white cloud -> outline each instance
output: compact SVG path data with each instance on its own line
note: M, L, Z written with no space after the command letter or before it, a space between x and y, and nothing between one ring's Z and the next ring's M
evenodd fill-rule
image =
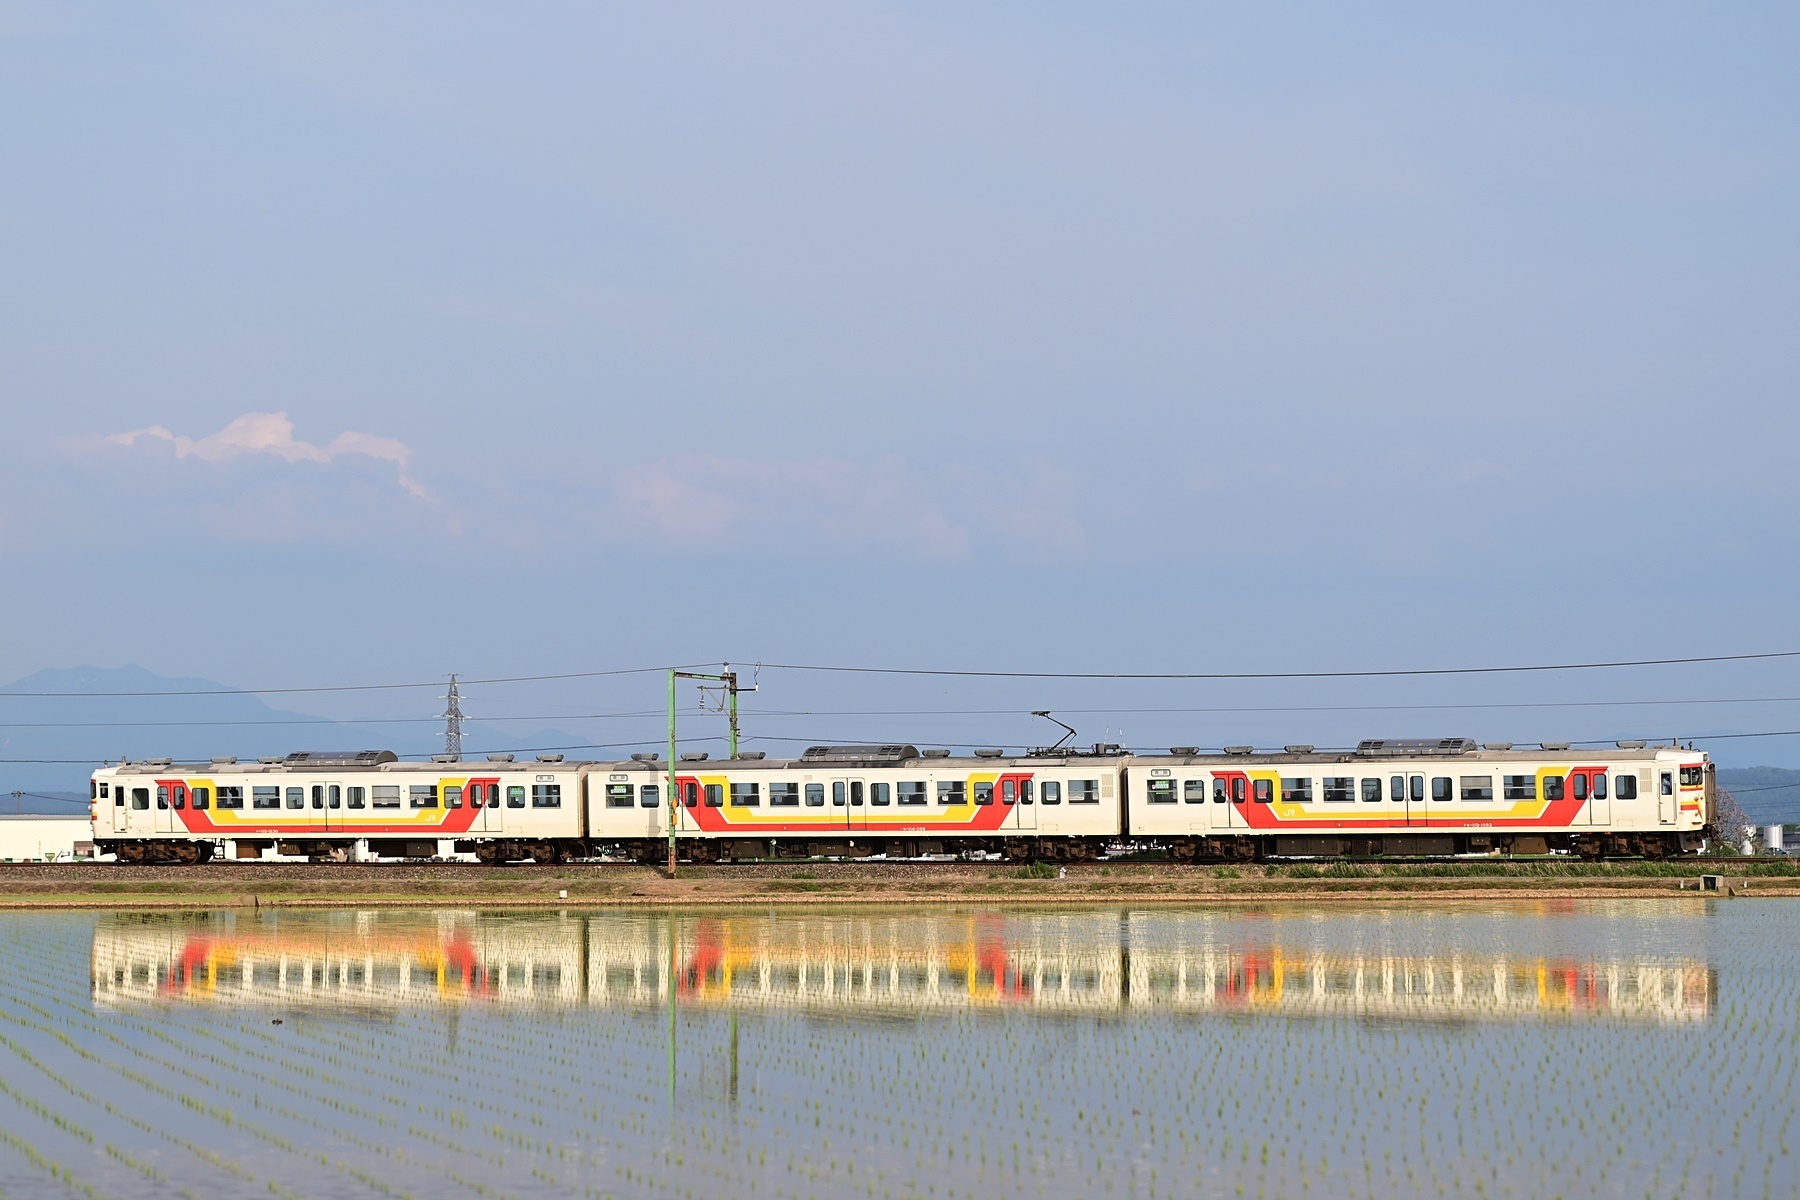
M250 412L238 417L219 431L197 438L179 435L160 425L107 436L106 442L128 447L145 438L164 441L172 445L178 458L194 457L209 463L220 463L247 454L268 454L292 462L328 463L341 456L363 456L394 464L399 485L417 498L429 499L426 489L409 473L413 450L397 439L356 431L343 431L323 447L294 438L294 424L287 413Z

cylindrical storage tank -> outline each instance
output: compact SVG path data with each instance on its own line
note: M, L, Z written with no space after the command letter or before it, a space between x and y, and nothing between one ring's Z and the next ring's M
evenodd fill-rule
M1763 832L1763 845L1765 853L1781 853L1785 852L1784 839L1784 827L1780 824L1772 824L1764 827Z

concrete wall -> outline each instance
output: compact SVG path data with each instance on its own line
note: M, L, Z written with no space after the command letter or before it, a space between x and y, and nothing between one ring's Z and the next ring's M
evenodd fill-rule
M92 827L86 817L0 815L0 861L44 861L46 856L71 857L78 843L84 844L91 855Z

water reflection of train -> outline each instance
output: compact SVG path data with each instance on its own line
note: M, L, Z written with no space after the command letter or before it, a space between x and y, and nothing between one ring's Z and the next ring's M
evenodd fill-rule
M1695 960L1535 957L1486 952L1351 951L1308 945L1300 928L1292 939L1200 919L1184 930L1178 915L1121 913L728 917L630 914L498 916L455 911L430 915L379 912L106 918L96 927L92 956L93 996L98 1007L175 1002L287 1009L397 1010L461 1005L662 1008L673 996L678 1005L846 1016L894 1016L953 1010L1108 1016L1243 1013L1277 1016L1468 1020L1605 1017L1667 1023L1705 1021L1717 1007L1717 973Z

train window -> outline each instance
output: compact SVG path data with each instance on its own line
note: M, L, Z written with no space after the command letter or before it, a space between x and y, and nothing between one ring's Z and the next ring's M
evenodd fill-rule
M850 805L857 807L863 806L864 802L863 781L853 779L850 783Z
M1622 773L1616 777L1615 783L1616 797L1621 800L1627 800L1636 799L1638 792L1638 781L1635 775L1627 773Z
M927 801L927 783L923 780L897 783L897 803L904 805L924 805ZM874 804L887 804L886 784L882 783L871 784L871 799Z
M1418 775L1409 776L1409 791L1411 800L1415 802L1423 802L1425 798L1425 777Z
M532 808L561 808L561 785L558 783L532 784Z
M805 787L805 805L811 807L819 807L825 804L823 783L807 783Z
M760 805L760 784L755 782L731 783L730 788L730 802L732 807L755 807Z
M1043 781L1041 789L1041 803L1047 805L1061 804L1061 784L1057 781Z
M1085 779L1068 781L1069 803L1099 803L1100 780L1095 779Z
M331 809L340 809L342 802L342 789L340 785L333 784L327 786L327 806Z
M1033 781L1029 779L1019 781L1019 795L1020 803L1029 805L1033 803Z
M169 809L169 790L167 785L156 785L156 807L160 810L165 810Z
M324 789L323 785L312 785L311 792L312 808L321 810L325 807L324 800Z
M196 810L207 810L210 805L210 789L206 787L197 787L192 790L192 807Z
M770 806L796 807L800 804L799 791L799 784L792 782L772 782L769 786L769 794L768 798Z
M149 806L149 789L140 787L131 789L131 807L135 810L147 810Z
M525 789L523 785L508 785L506 792L506 807L518 809L525 807Z
M1406 799L1405 776L1396 775L1389 778L1389 799L1394 802L1402 802Z
M720 784L704 784L706 806L716 808L724 806L724 787Z
M1559 775L1552 775L1543 777L1543 799L1547 801L1559 801L1563 799L1565 787L1565 778Z
M97 781L90 779L90 800L100 798L102 794L100 787Z
M1597 773L1592 778L1592 790L1594 799L1606 799L1608 790L1608 776L1604 773Z
M1382 797L1382 784L1380 778L1366 778L1361 781L1361 794L1364 802L1379 803Z
M218 808L223 809L236 809L241 810L243 806L243 789L239 786L219 786L218 791Z
M467 787L467 796L471 808L476 809L482 808L484 803L484 785L479 783L470 783Z
M1572 794L1575 799L1584 801L1588 799L1588 776L1584 774L1574 774L1572 778Z
M1673 776L1672 772L1660 772L1660 794L1663 796L1674 796Z
M660 807L660 785L642 785L640 789L640 797L639 802L641 807L652 809Z
M126 790L122 787L115 787L110 789L115 806L122 807L126 804ZM101 784L102 796L106 796L108 785ZM1665 774L1665 781L1671 780L1672 776Z
M1491 776L1464 776L1459 778L1461 800L1483 802L1494 800L1493 780Z
M1015 780L1009 778L1001 781L1003 802L1009 804L1015 803L1018 797Z
M608 784L606 790L606 807L621 808L628 808L633 806L633 788L628 782L618 784Z
M1228 794L1228 785L1226 780L1221 778L1213 778L1212 796L1214 803L1226 803Z
M832 783L832 802L834 806L840 807L845 806L846 786L844 781L839 780Z
M361 786L351 786L346 789L347 797L347 807L353 809L364 809L365 797L365 788Z
M461 786L449 785L443 788L444 808L449 809L458 809L462 807L464 790Z
M438 807L438 789L436 784L414 784L409 786L409 807L415 809L425 809Z
M1207 787L1205 779L1189 779L1183 781L1183 800L1187 803L1204 803L1207 795ZM1218 798L1222 800L1223 796L1221 792Z
M400 789L398 785L373 785L372 790L372 807L377 809L400 808Z
M285 791L286 807L290 810L299 810L304 808L305 802L305 793L303 787L287 787Z
M1453 781L1448 777L1432 777L1431 784L1431 797L1434 802L1448 801L1452 799L1454 794L1452 785Z
M1504 775L1503 780L1503 798L1510 801L1535 800L1537 791L1536 775Z
M1172 779L1154 779L1147 782L1147 801L1152 804L1172 804L1176 802L1176 782Z
M1313 795L1313 780L1309 777L1285 777L1280 780L1282 802L1290 803L1304 803L1311 802ZM1341 799L1348 800L1352 798L1349 793L1348 780Z
M942 779L937 782L937 791L938 803L946 805L959 805L966 804L968 800L965 781L961 779L947 780Z
M181 784L177 784L172 786L172 803L174 808L178 810L185 808L186 798L186 786Z
M1704 766L1695 766L1681 766L1680 771L1680 783L1683 788L1698 788L1704 785Z
M1273 782L1265 777L1254 780L1253 794L1254 800L1261 803L1271 803L1273 796ZM1241 790L1238 785L1243 781L1234 779L1234 795Z
M973 786L975 803L979 805L989 805L993 803L994 795L994 784L990 782L976 782ZM1007 804L1013 803L1013 799L1006 799Z

